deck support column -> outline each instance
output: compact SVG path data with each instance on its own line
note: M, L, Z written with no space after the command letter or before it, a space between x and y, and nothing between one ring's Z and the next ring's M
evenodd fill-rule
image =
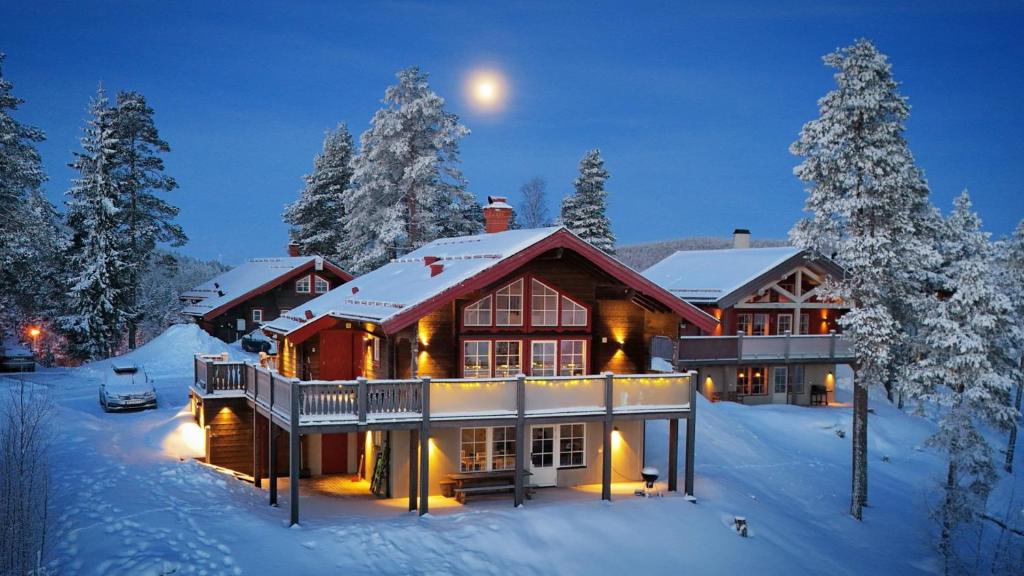
M268 414L267 418L268 422L268 476L269 504L276 507L278 505L277 460L278 456L277 451L277 431L272 416Z
M419 431L414 429L410 431L409 448L409 490L408 499L409 497L408 507L409 511L417 510L418 484L418 461L419 439Z
M515 428L515 444L516 448L515 461L514 492L514 506L518 507L524 505L525 495L525 454L526 450L525 427L525 377L522 373L516 376L516 394L517 416Z
M669 422L668 475L668 492L676 492L678 489L678 462L679 440L679 425L678 418L670 418Z
M613 419L613 381L614 377L612 373L608 372L604 374L605 380L605 414L603 426L602 481L602 500L611 501L612 447Z
M289 416L290 423L289 438L289 482L290 526L299 523L299 481L301 460L300 459L299 406L299 400L300 388L296 380L292 380L290 388L291 392L290 404L291 408Z
M430 484L429 481L429 452L430 430L430 394L431 380L429 376L421 379L422 387L421 397L422 403L422 416L419 434L420 453L419 488L419 516L426 515L429 511L428 505Z
M259 422L259 414L257 401L258 397L258 383L256 380L255 368L251 365L244 366L247 381L252 383L253 395L252 393L253 401L252 432L253 436L253 474L254 486L258 489L262 487L262 482L260 466L261 462L261 448L259 444L258 426Z
M689 371L690 393L689 408L686 419L686 442L684 491L687 496L692 496L694 488L694 463L695 441L696 417L696 407L697 403L696 394L696 383L697 371Z

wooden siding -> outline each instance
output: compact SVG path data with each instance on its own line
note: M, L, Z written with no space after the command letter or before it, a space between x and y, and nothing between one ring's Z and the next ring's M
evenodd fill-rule
M209 463L246 474L252 474L253 446L252 409L244 398L222 399L207 398L203 403L202 425L209 426L209 444L207 448Z
M418 325L419 341L419 352L417 364L418 376L429 376L435 378L448 378L456 376L456 356L458 347L454 311L454 304L449 304L419 320Z

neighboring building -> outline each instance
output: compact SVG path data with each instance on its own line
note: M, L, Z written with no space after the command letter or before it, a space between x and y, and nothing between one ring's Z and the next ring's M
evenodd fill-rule
M267 322L349 281L352 277L339 267L318 256L298 256L295 245L290 245L287 258L256 258L226 272L182 294L180 298L185 304L182 314L194 319L204 331L227 342L233 342Z
M852 352L847 342L839 336L837 319L845 310L844 304L820 297L820 288L827 278L841 278L843 270L830 259L793 247L749 248L749 231L737 230L734 234L734 248L721 250L679 251L644 271L644 276L717 318L721 322L711 330L695 325L686 327L679 346L678 365L681 369L694 369L699 371L699 391L712 400L730 400L750 404L772 403L823 404L828 402L834 389L836 364L852 362Z
M647 373L672 369L674 346L681 324L714 332L717 321L561 227L507 231L511 210L500 197L484 208L487 234L436 240L266 324L263 331L278 339L277 373L248 366L231 368L197 357L195 396L198 404L238 395L236 422L254 421L256 478L271 474L271 499L275 499L277 467L267 467L287 449L291 475L357 474L374 479L379 494L409 494L410 508L427 509L427 499L416 496L449 492L453 483L507 476L519 504L525 487L602 484L602 496L610 499L611 481L639 482L643 462L644 422L655 417L671 422L669 488L674 491L679 417L688 419L686 491L692 493L693 389L688 375ZM268 441L268 417L287 440L287 446Z

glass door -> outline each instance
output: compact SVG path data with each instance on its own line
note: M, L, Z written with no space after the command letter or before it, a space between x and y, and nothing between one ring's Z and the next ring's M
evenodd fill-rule
M532 474L527 483L539 486L555 486L557 482L557 475L555 447L555 426L532 426L531 433L530 470Z

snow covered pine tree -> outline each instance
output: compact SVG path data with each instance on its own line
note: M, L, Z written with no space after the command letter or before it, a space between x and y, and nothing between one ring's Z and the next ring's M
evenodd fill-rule
M67 314L61 318L62 327L68 334L70 353L78 358L91 359L110 357L117 348L126 319L124 311L119 307L124 301L126 271L128 267L120 218L121 198L116 179L111 172L116 151L113 112L101 86L90 106L91 119L87 122L81 142L82 152L75 153L75 159L70 166L79 173L67 195L68 222L73 234L70 252L71 284Z
M824 57L825 63L835 69L836 88L818 101L820 117L805 124L790 152L804 159L793 171L806 184L809 195L804 209L811 214L796 225L789 236L795 245L833 256L848 272L843 279L826 287L828 297L841 298L851 310L839 320L857 355L854 383L851 514L859 520L867 500L867 429L868 387L888 383L903 337L899 316L924 288L922 282L937 259L928 239L935 211L928 202L928 188L903 136L903 123L909 115L909 105L899 93L887 59L868 41L863 39Z
M336 129L326 134L321 153L315 157L313 173L304 177L306 185L298 199L286 207L283 216L284 222L290 225L290 239L298 244L300 253L304 255L320 255L336 262L347 262L351 260L351 255L339 253L345 235L343 222L346 196L349 191L352 175L351 163L354 152L354 143L346 125L342 122Z
M954 531L959 525L973 521L984 514L986 500L996 478L992 449L978 429L981 421L1006 430L1019 415L1008 403L1011 380L1006 371L1001 343L1003 331L1020 331L1022 327L1010 325L1011 310L1009 301L992 280L994 276L992 248L965 191L955 202L955 209L945 223L939 249L943 260L940 272L943 289L932 296L930 310L923 321L922 343L919 359L906 370L902 385L908 396L942 406L938 432L928 440L947 454L947 472L942 503L935 513L941 525L940 548L946 563L946 573L951 573L955 560Z
M385 106L376 112L369 129L361 135L361 150L353 162L352 190L345 207L345 239L339 252L352 258L346 263L351 273L360 274L380 266L396 255L438 238L474 234L482 231L482 212L474 197L466 190L467 184L459 167L459 140L470 132L459 122L458 117L444 109L445 100L430 89L426 74L414 66L397 73L398 84L388 87L383 102Z
M997 256L996 277L1003 292L1009 299L1012 315L1008 325L1018 327L1024 326L1024 221L1021 221L1012 235L997 244ZM1005 472L1012 473L1019 431L1020 413L1024 391L1024 335L1019 330L1003 335L1003 352L1016 389L1012 397L1012 406L1017 412L1017 416L1011 424L1004 462Z
M607 193L604 188L604 183L609 177L599 150L595 149L588 152L579 163L579 175L574 182L575 192L563 200L561 211L561 223L574 233L597 248L609 254L615 254L615 240L606 211Z

